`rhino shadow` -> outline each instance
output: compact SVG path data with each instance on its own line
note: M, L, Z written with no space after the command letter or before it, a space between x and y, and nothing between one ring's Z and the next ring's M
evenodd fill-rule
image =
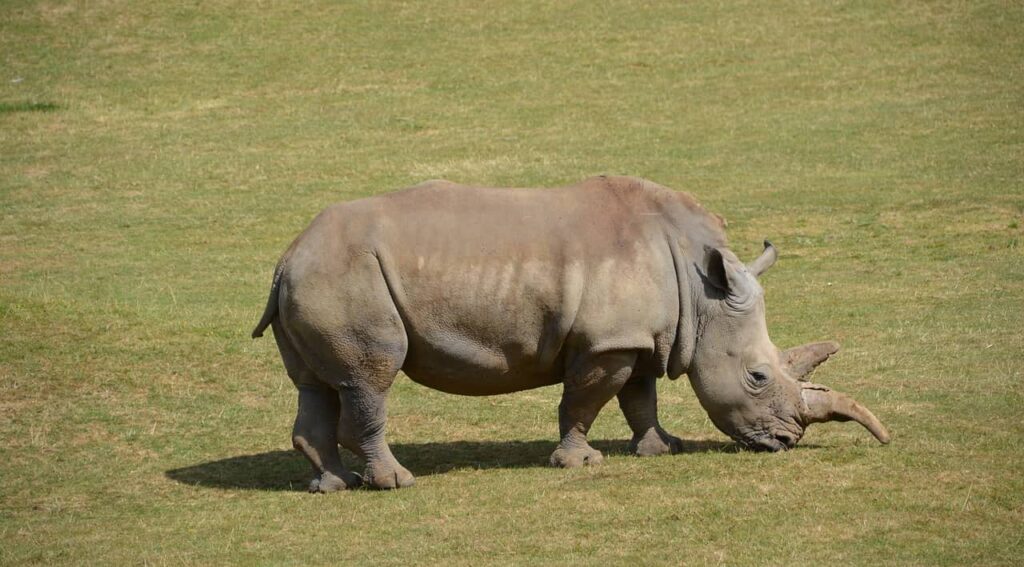
M446 473L458 469L507 469L547 467L549 457L557 443L551 440L493 442L483 441L465 441L392 444L391 448L398 460L417 477ZM210 488L276 491L305 491L311 476L311 470L305 458L295 450L277 450L262 453L235 456L168 470L164 474L179 483ZM683 454L710 452L737 452L743 450L734 443L706 440L684 441ZM608 456L628 455L627 442L623 440L594 440L591 445ZM362 471L362 464L345 451L341 451L344 464L353 470Z

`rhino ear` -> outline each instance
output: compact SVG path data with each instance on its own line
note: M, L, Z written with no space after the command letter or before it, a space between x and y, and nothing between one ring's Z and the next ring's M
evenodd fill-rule
M752 278L744 265L729 249L705 247L705 273L710 284L721 291L726 293L729 300L740 305L745 304L746 300L753 295Z
M729 284L728 277L726 273L725 260L720 250L706 246L705 251L705 272L710 283L717 288L725 292L729 292Z
M747 265L748 271L758 278L775 263L778 257L778 252L774 245L769 240L764 240L764 250L758 258Z
M808 377L816 367L825 361L841 347L833 341L824 342L811 343L789 349L781 353L781 361L789 370L791 376L800 381L808 381Z

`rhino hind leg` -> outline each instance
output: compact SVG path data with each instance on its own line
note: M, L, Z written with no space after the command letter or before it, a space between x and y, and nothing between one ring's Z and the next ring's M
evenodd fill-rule
M299 389L299 397L298 410L292 437L294 447L302 453L312 465L315 475L309 486L309 492L326 493L361 486L361 477L343 467L339 456L335 425L338 421L340 404L336 392L325 386L301 385Z
M299 355L294 346L278 322L274 320L273 331L288 374L298 389L298 408L292 435L293 446L310 462L315 475L309 486L309 492L324 493L358 487L361 483L360 477L343 466L339 455L336 425L339 419L340 403L336 391L320 382Z
M404 334L385 326L327 336L317 333L305 333L303 339L311 346L308 356L316 362L320 381L334 389L339 408L334 420L329 422L333 429L337 442L363 460L366 466L362 481L365 486L378 489L391 489L411 486L415 483L412 474L396 460L385 440L387 416L387 395L404 359L407 347ZM307 330L297 324L301 332Z
M618 403L633 433L629 446L631 452L639 456L650 456L668 453L677 453L683 450L683 441L669 434L660 425L657 414L656 378L652 376L637 376L628 381L618 393Z
M413 476L398 463L384 439L387 394L408 353L408 340L402 320L375 255L354 252L327 263L315 263L311 268L295 261L282 280L278 301L280 317L273 323L286 329L294 349L315 373L316 382L332 389L339 408L332 419L325 419L336 441L365 461L366 467L362 481L367 487L383 489L404 487L413 485Z
M591 357L576 371L567 376L559 409L560 442L550 458L551 465L561 467L574 467L601 464L604 455L589 445L586 437L593 422L602 408L624 385L632 373L637 354L631 351L612 351Z
M341 420L338 424L338 437L344 447L359 456L366 464L366 470L363 474L363 483L368 487L383 490L408 487L415 484L415 479L409 471L398 462L384 438L384 431L387 424L387 391L360 384L353 386L343 386L338 390L341 403ZM396 372L391 374L390 380L394 380Z

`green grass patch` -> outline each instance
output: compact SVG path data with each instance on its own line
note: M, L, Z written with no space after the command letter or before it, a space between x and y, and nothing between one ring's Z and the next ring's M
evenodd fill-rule
M454 564L1016 564L1023 553L1021 307L1024 303L1024 8L1013 2L583 2L287 3L41 2L18 0L0 5L0 465L0 564L307 564L311 563ZM767 277L769 330L779 346L832 338L845 346L814 378L856 396L890 426L895 441L883 449L856 425L813 427L798 450L771 456L739 451L709 423L685 381L659 384L663 425L688 441L688 452L641 460L625 454L626 425L613 404L601 414L591 436L608 457L603 467L566 471L543 466L556 441L558 388L473 400L429 391L400 376L391 396L389 434L396 455L419 479L413 490L308 496L306 466L288 443L296 399L271 340L250 341L279 253L323 206L441 177L487 185L554 186L601 173L638 175L696 195L708 208L727 217L734 250L749 259L768 236L782 255Z
M57 104L49 102L34 102L24 101L22 102L0 102L0 114L19 112L52 112L60 108Z

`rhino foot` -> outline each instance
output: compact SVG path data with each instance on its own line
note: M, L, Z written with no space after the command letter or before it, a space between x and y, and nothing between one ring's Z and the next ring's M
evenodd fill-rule
M646 431L643 435L635 435L629 444L629 450L637 456L654 456L669 453L673 454L681 452L684 446L682 440L669 434L660 427L652 427Z
M603 456L601 452L588 446L567 448L559 445L550 457L550 465L562 468L572 468L591 465L597 465L603 463Z
M365 483L369 487L381 490L386 490L411 487L415 484L415 478L408 470L396 462L396 463L388 465L368 465L365 474Z
M362 478L359 474L347 471L343 472L341 477L325 470L323 473L312 479L307 490L311 493L328 493L343 490L357 488L362 485Z

